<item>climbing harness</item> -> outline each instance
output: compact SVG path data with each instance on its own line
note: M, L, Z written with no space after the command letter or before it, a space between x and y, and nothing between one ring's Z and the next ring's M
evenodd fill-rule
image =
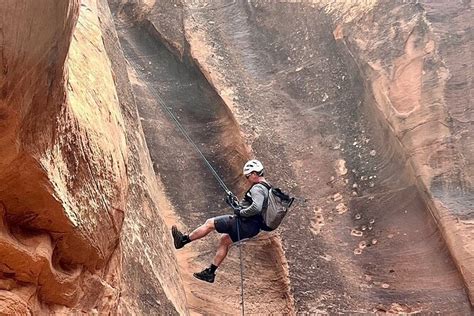
M173 113L166 105L164 101L158 93L154 93L158 100L161 107L165 110L175 123L177 127L186 139L194 148L200 155L205 164L209 169L220 185L224 190L229 198L234 201L236 198L235 196L225 184L221 177L218 174L207 159L202 152L191 138L184 127L181 124L177 118ZM238 240L237 245L239 249L240 269L241 293L241 307L242 315L245 315L244 304L244 281L243 270L242 253L240 235L240 219L241 218L237 217L237 232Z

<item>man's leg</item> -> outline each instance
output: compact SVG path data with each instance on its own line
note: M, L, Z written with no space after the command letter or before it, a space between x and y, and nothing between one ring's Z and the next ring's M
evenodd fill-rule
M192 232L189 235L189 239L192 241L199 239L205 236L211 232L215 229L214 218L209 218L211 219L207 219L205 223L197 228Z
M228 234L223 234L220 239L217 251L212 263L209 268L205 268L202 272L192 274L197 278L204 281L208 282L213 283L215 278L215 272L218 267L226 257L229 249L233 242Z
M212 262L214 266L218 267L226 257L229 249L233 242L228 234L223 234L220 239L216 254Z
M186 244L190 242L201 238L205 236L215 229L215 223L214 225L215 219L210 217L205 223L194 230L191 234L187 235L183 234L178 230L176 226L172 225L172 234L174 241L175 248L178 249L182 248Z

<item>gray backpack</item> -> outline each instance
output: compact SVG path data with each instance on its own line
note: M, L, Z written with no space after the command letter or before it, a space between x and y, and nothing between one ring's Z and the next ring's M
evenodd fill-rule
M264 186L268 189L268 196L264 203L262 213L263 221L262 230L271 231L277 228L281 223L283 219L286 215L294 200L295 199L280 190L279 188L275 188L264 182L259 183Z

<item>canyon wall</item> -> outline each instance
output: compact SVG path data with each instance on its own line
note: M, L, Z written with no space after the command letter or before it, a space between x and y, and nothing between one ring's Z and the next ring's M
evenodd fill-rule
M173 272L174 256L169 245L164 222L157 216L159 188L154 178L133 97L107 3L103 1L69 1L59 4L55 1L38 1L33 4L25 1L6 1L0 10L2 29L1 127L0 196L1 206L0 277L1 293L0 314L69 313L73 310L100 313L133 313L137 311L176 313L185 309L180 296L179 276ZM166 278L172 279L176 287L166 285Z
M0 80L0 314L63 314L67 313L232 315L240 312L240 259L235 246L218 271L215 284L204 284L191 276L209 263L215 251L216 233L175 252L168 230L173 223L188 232L210 217L230 213L223 200L224 191L166 112L172 111L230 188L239 195L247 188L240 169L245 160L255 156L264 163L269 181L298 196L294 207L277 232L264 233L243 246L245 312L257 314L419 312L471 315L474 289L472 91L470 1L449 2L372 0L355 2L335 0L307 1L163 1L154 0L6 1L0 8L1 71Z
M335 37L344 43L366 81L365 86L367 91L373 98L369 103L396 137L416 178L417 186L437 223L459 270L462 274L472 302L474 298L474 246L473 242L474 232L472 228L474 203L473 186L473 156L474 150L472 116L472 77L472 65L470 65L472 40L470 33L470 1L462 1L455 3L427 1L420 1L416 4L408 3L401 4L382 2L372 10L371 14L351 23L338 23L335 29Z
M462 63L452 61L454 54L468 54L469 3L462 2L448 9L432 3L369 1L350 3L343 1L276 2L260 1L188 1L168 3L157 1L140 3L113 1L121 21L126 17L135 21L179 58L190 55L192 67L197 67L232 112L251 156L259 157L266 164L270 179L300 196L305 202L299 204L275 240L282 246L289 279L291 299L299 312L338 311L383 311L406 312L436 310L464 313L471 308L468 297L472 294L472 228L472 149L469 93L472 85ZM257 310L266 304L261 296L260 303L247 303ZM462 118L454 123L451 118L451 111ZM449 297L449 303L440 301L440 297ZM256 283L250 270L248 279ZM142 63L143 71L151 71Z

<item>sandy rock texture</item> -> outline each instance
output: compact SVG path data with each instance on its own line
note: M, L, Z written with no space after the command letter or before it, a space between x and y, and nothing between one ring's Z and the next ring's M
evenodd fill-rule
M224 103L235 119L240 135L230 133L228 137L242 137L247 154L238 149L238 155L259 157L266 164L269 178L302 198L277 236L269 252L281 254L282 271L274 270L289 286L247 297L250 312L265 311L276 296L287 297L282 306L293 306L287 312L418 312L423 311L468 314L472 311L472 228L472 127L469 95L472 88L467 70L458 54L469 54L469 3L463 1L449 8L431 2L345 1L318 1L302 3L254 1L188 1L168 3L158 1L145 3L113 1L117 18L123 29L118 34L125 46L125 55L138 73L139 87L146 89L149 81L159 82L163 49L168 48L190 69L198 70L218 95L212 103ZM225 132L201 121L201 116L214 107L199 101L189 111L174 102L172 84L194 101L203 98L187 90L187 85L166 71L167 81L150 88L186 121L195 119L189 125L199 143L208 148L217 142L201 139L210 129L216 136ZM219 297L219 305L210 302L208 286L202 291L185 284L190 302L200 297L199 313L217 314L240 308L217 283L211 298ZM216 210L197 215L194 210L220 204L211 196L189 207L186 199L172 198L182 224L188 229L210 215L217 215ZM266 256L257 250L248 254L256 269L250 268L245 279L252 292L266 287L268 280L257 261ZM204 257L211 257L213 247L206 245L193 248L202 254L187 253L181 265L184 275ZM224 170L222 174L233 179L238 176L225 167L231 155L209 151L218 156L213 161ZM229 264L219 272L235 284L236 267ZM172 177L160 166L160 157L155 155L155 171L162 177ZM146 92L142 102L158 103L156 97ZM189 157L181 155L177 167L188 165ZM145 122L150 118L150 109L139 110ZM154 132L145 128L146 142L152 142ZM134 37L127 30L131 20L138 36ZM191 178L173 176L174 184ZM200 185L213 186L213 180L203 179ZM144 45L154 39L161 44Z
M176 313L184 309L180 295L179 276L173 272L174 257L164 233L164 222L156 216L159 190L150 170L151 165L137 116L133 97L129 93L128 76L120 73L125 67L106 1L46 1L7 1L1 5L2 74L0 81L1 90L0 185L0 286L1 292L0 314L70 313L74 311L92 313ZM170 278L177 286L165 284ZM168 256L168 261L158 259Z
M355 60L363 76L368 79L365 89L375 97L371 104L383 118L401 146L415 174L417 185L431 213L435 219L458 268L462 274L472 302L474 298L474 232L472 228L474 203L473 186L474 173L473 160L474 146L472 116L472 65L470 65L472 41L470 16L471 12L471 1L460 1L455 3L428 1L421 1L415 5L401 5L381 2L370 14L354 23L336 25L335 36L344 43Z
M191 274L210 264L218 238L216 233L175 252L169 230L174 223L187 233L210 217L231 213L223 199L225 192L168 114L173 113L231 190L241 195L247 188L240 166L253 156L265 164L267 179L297 197L294 207L279 230L262 234L242 246L246 314L417 313L468 315L473 313L474 273L473 197L472 50L471 2L366 0L270 1L217 0L213 1L108 0L5 0L0 7L0 314L234 315L241 312L239 250L233 246L213 285L197 281Z

